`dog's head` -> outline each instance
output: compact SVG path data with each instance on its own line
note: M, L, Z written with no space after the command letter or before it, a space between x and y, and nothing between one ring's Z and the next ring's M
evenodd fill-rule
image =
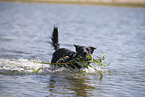
M83 58L84 60L88 61L89 59L88 55L91 55L94 51L96 48L89 46L91 47L88 47L77 45L74 44L75 48L76 46L76 51L78 55L79 56Z

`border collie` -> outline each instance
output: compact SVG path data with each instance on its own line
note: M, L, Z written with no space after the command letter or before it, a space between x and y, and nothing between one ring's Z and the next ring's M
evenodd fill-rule
M89 62L88 62L90 59L90 57L92 53L93 53L96 48L94 47L90 47L92 46L87 47L79 45L75 45L74 43L74 45L76 49L76 52L69 50L65 48L60 48L58 37L58 27L54 26L53 32L52 35L50 44L54 47L55 52L53 54L51 62L55 67L56 65L60 67L65 66L63 67L67 66L71 67L73 69L77 68L81 69L79 68L84 68L84 65L82 65L78 62L81 61L81 62L84 61L87 63L88 66ZM79 61L76 61L77 60Z

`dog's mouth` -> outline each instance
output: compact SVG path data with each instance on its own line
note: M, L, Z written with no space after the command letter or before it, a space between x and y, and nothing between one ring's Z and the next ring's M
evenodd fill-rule
M82 56L80 56L78 57L84 61L88 61L92 59L92 55L86 55Z

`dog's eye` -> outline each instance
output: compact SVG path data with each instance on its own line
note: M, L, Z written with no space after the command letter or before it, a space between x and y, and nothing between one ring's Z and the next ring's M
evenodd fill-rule
M84 49L79 49L82 51L84 51Z
M88 48L85 49L88 51L90 51L90 49Z
M85 50L81 48L81 49L78 50L81 52L83 52Z

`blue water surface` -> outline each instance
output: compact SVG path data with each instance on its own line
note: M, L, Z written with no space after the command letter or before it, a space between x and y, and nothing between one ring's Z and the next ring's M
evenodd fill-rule
M0 2L0 95L3 97L51 97L57 96L62 97L68 96L73 97L77 96L88 97L88 96L93 97L145 97L145 29L145 9L143 8L112 7L100 6L73 5L53 4L38 4L16 3L10 3ZM51 34L53 30L54 25L58 26L59 30L59 39L61 47L64 47L75 51L73 44L77 44L87 46L93 46L98 48L94 51L94 55L101 55L100 51L106 54L106 63L112 62L111 64L103 69L101 69L103 73L103 79L98 78L100 76L96 71L96 73L91 69L85 74L78 74L78 76L74 76L72 72L65 71L61 69L56 71L45 72L36 74L32 72L43 65L41 64L35 63L31 60L39 60L47 62L50 62L52 55L54 51L49 43ZM47 68L51 68L48 65Z

